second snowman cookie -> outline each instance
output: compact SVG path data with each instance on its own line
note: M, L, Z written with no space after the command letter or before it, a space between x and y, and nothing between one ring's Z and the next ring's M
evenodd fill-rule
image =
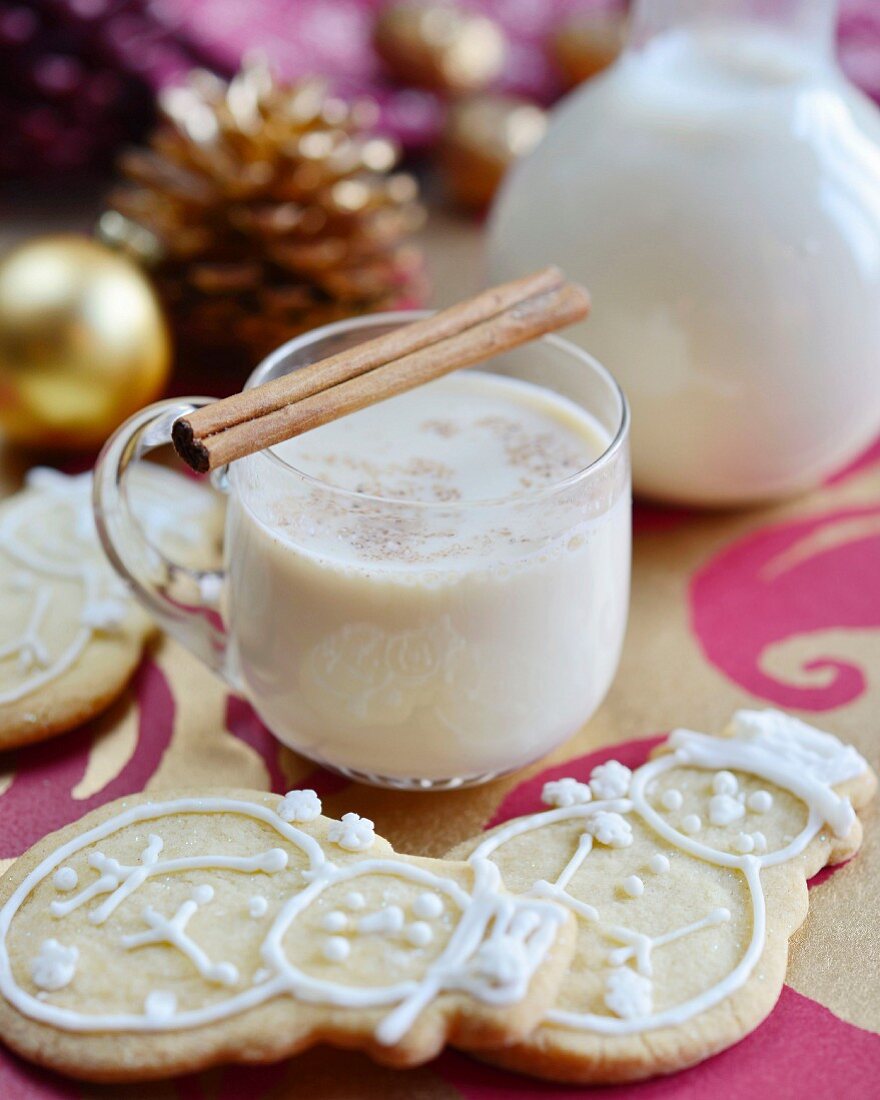
M565 905L578 917L578 947L558 1000L539 1029L523 1043L485 1056L504 1066L551 1079L591 1084L634 1080L681 1069L732 1045L757 1026L773 1008L784 981L788 940L808 912L806 880L827 864L839 863L857 851L863 831L854 810L868 802L876 787L875 775L854 748L779 711L739 711L725 737L675 730L653 759L634 771L611 759L582 780L571 776L544 785L544 811L510 821L452 851L451 858L492 859L510 890Z

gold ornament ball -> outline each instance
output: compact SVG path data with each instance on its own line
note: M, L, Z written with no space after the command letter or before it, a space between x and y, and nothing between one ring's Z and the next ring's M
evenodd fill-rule
M545 134L547 123L546 113L537 105L515 96L489 93L484 93L457 101L449 111L439 151L439 157L447 189L457 204L472 210L481 210L489 204L506 171L516 160L532 151Z
M500 27L487 17L460 9L447 3L421 2L416 0L389 3L379 14L374 28L374 46L390 72L398 81L446 93L461 93L486 88L501 72L505 61L506 43Z
M160 393L170 371L170 338L160 307L148 280L130 260L88 238L73 236L45 236L24 243L0 258L0 432L15 443L52 448L92 448L100 445L118 424Z

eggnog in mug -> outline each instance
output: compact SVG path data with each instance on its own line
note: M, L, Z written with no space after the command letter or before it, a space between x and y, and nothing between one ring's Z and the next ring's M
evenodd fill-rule
M515 376L465 370L336 421L233 465L227 537L227 606L234 672L265 723L294 749L353 776L398 785L436 786L474 781L527 764L575 732L600 704L616 669L625 625L629 583L630 513L627 458L606 461L614 429L571 397Z
M217 481L229 496L223 571L197 572L167 559L156 546L147 547L128 498L127 471L149 453L169 442L174 422L210 398L163 401L137 414L110 438L95 469L95 518L101 541L113 565L159 622L248 699L277 738L315 761L367 782L414 789L440 788L481 781L539 759L588 720L607 692L618 662L627 616L630 554L630 478L627 405L613 377L583 350L553 335L487 360L478 370L455 373L232 463ZM410 323L418 313L377 314L330 325L284 344L258 367L247 384L255 386Z

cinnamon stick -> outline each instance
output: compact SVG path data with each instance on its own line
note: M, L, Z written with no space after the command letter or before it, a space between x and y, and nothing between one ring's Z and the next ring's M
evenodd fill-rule
M458 368L473 365L587 316L590 301L584 288L565 283L558 269L548 268L533 275L489 290L463 303L263 385L204 407L175 422L172 439L179 454L192 468L202 473L283 441L332 420L415 387Z

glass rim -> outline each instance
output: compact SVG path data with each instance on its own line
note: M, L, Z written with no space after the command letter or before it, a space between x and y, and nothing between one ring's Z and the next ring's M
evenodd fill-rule
M609 388L619 402L619 421L616 430L608 444L594 460L579 470L547 485L500 497L459 501L420 501L360 492L335 485L302 470L284 459L269 446L250 457L269 461L305 483L322 491L361 502L368 501L387 506L436 511L456 511L479 508L492 508L539 501L594 478L615 460L625 443L629 432L630 410L625 394L613 374L593 356L577 345L556 334L546 334L539 341L589 366ZM422 309L379 312L349 318L322 326L288 340L266 356L251 373L244 386L245 391L260 384L271 371L288 356L322 339L361 328L367 329L384 325L398 325L433 315L437 310Z

